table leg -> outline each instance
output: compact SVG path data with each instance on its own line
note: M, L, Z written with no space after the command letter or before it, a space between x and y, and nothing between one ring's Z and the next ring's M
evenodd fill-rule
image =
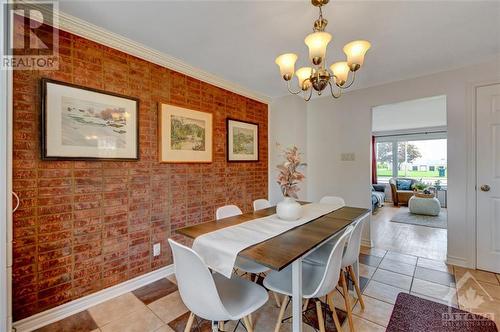
M299 258L292 263L292 318L292 328L293 332L302 332L302 258Z

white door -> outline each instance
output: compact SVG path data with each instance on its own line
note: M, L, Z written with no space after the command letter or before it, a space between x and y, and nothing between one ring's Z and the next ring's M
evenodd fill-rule
M476 100L477 124L476 132L477 138L476 146L477 184L477 268L484 270L500 273L500 84L496 84L477 88Z

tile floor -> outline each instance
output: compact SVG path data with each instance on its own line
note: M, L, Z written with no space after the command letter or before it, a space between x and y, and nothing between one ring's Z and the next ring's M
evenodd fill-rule
M350 298L353 305L354 323L357 332L370 331L384 331L389 321L395 300L399 292L404 292L478 313L489 313L495 315L496 322L500 325L500 275L486 272L466 269L447 265L444 262L380 249L362 247L360 257L360 276L366 307L363 311L352 293ZM87 310L37 330L39 332L91 331L96 332L162 332L183 331L188 318L188 310L184 305L179 295L174 276L156 282L98 305ZM279 310L271 296L269 302L253 315L255 331L273 331ZM199 320L194 324L193 331L209 331L210 326L207 321ZM337 293L334 300L338 309L345 310L342 297ZM291 325L289 321L282 325L281 331L291 331ZM226 325L228 331L232 331L235 323L231 322ZM305 325L304 332L315 331L311 326ZM344 331L348 331L347 320L343 320ZM333 324L329 324L327 331L333 331ZM240 326L236 331L246 331Z
M408 207L395 207L390 203L385 203L384 207L380 208L371 218L372 225L371 230L371 234L374 246L378 248L411 254L415 256L437 260L445 260L447 247L447 230L443 229L392 222L390 221L394 215L400 212L408 211Z

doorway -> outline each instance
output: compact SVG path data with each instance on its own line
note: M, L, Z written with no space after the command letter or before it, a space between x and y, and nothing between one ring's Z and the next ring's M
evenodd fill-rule
M379 106L372 108L372 133L373 137L372 168L372 193L378 191L384 193L384 204L373 207L371 236L375 247L440 261L446 260L447 248L447 190L448 184L446 102L446 95L432 97Z

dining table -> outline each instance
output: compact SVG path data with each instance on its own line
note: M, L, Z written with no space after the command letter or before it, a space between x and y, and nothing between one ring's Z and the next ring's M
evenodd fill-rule
M280 271L291 265L292 273L292 332L302 332L302 264L303 258L320 246L338 235L352 223L370 216L370 210L364 208L344 206L320 216L301 225L290 229L280 234L250 246L240 251L237 256L265 266L272 270ZM225 228L235 226L261 218L276 214L276 206L250 212L227 218L206 222L177 229L176 232L195 240L199 237L206 234L219 231ZM299 202L304 205L310 202ZM356 263L355 270L359 268ZM356 275L359 276L358 270Z

